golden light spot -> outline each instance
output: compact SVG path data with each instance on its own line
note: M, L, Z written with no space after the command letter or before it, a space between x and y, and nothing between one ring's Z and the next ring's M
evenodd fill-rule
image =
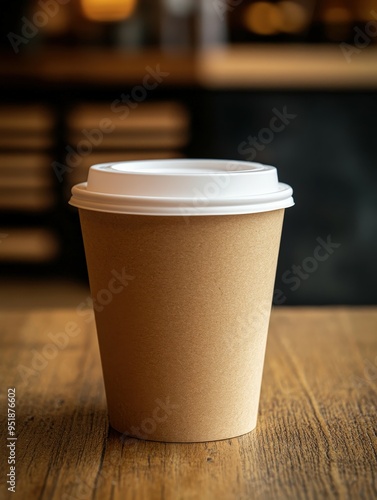
M326 23L333 24L341 24L350 22L351 18L351 14L349 10L343 7L339 6L333 6L335 7L330 7L325 10L323 14L323 19Z
M275 34L279 31L278 26L282 24L282 18L281 20L282 13L278 6L274 4L262 1L253 3L247 6L244 12L244 25L251 31L260 35L271 35Z
M100 21L105 22L122 20L130 16L133 12L136 6L137 0L81 0L82 11L87 18L94 21Z
M356 8L357 16L358 20L366 22L371 20L371 11L376 8L376 0L364 0L360 1L356 2L355 3L354 8Z
M281 1L278 5L282 12L281 18L283 21L279 27L282 32L291 33L298 33L302 31L307 27L309 20L309 12L303 5L298 3L291 0L287 0L285 1Z

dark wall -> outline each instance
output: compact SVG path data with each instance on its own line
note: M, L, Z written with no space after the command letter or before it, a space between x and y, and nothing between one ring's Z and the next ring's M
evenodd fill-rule
M377 301L377 268L375 261L377 254L377 93L279 92L233 92L208 93L202 102L203 127L197 142L198 152L206 156L251 160L278 166L280 179L293 187L296 205L286 212L276 283L275 303L298 304L371 304ZM284 128L281 119L270 120L285 111ZM258 144L252 144L254 136Z

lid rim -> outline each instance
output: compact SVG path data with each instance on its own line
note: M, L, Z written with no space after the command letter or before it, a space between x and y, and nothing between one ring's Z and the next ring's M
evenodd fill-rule
M78 208L111 213L149 215L220 215L263 212L292 206L294 202L292 197L293 191L289 185L279 182L276 168L270 165L236 160L160 159L142 161L95 164L90 169L87 182L81 183L74 186L69 204ZM233 167L225 170L224 164Z
M264 193L252 194L245 196L239 196L238 198L224 197L214 198L216 197L197 197L195 198L155 196L140 196L125 194L112 194L104 192L96 192L85 189L87 186L87 182L83 182L73 186L72 193L79 191L80 192L80 196L85 198L93 196L115 200L157 200L170 200L173 202L192 202L199 199L200 200L204 199L210 201L215 200L227 202L227 200L232 200L232 203L237 203L237 200L256 200L259 198L269 198L269 199L277 197L280 199L280 195L287 192L293 193L293 189L287 184L279 182L278 185L278 190Z
M292 207L295 204L292 197L287 203L276 206L272 204L260 205L251 205L239 207L232 207L235 209L221 212L208 209L209 210L193 211L185 211L183 206L181 211L174 210L170 211L161 211L154 209L143 208L145 209L141 211L140 207L133 207L132 211L127 209L123 210L119 210L118 207L106 206L105 210L103 205L97 207L95 206L86 206L86 207L75 205L69 202L70 205L80 210L84 210L122 215L133 215L156 216L190 217L211 216L243 215L261 213L284 209Z
M293 191L291 187L283 183L278 183L283 189L271 195L257 195L227 200L223 198L213 199L198 199L143 197L133 197L125 195L112 196L107 193L90 193L85 190L86 183L82 183L73 187L72 194L69 204L80 209L121 214L182 216L183 215L229 215L264 212L294 206L294 201L292 195Z

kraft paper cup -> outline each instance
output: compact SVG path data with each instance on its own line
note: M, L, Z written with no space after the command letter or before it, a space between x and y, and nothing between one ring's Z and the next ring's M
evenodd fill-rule
M245 434L256 427L267 334L284 210L293 205L292 188L278 181L276 168L253 163L218 160L160 160L104 164L91 167L87 182L74 187L70 203L79 209L106 391L110 424L122 434L145 439L169 442L195 442L225 439Z

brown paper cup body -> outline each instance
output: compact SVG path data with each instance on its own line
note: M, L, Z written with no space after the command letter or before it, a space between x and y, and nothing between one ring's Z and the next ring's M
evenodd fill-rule
M80 209L80 215L104 377L110 423L120 433L145 439L169 442L195 442L225 439L245 434L256 427L267 334L284 209L255 214L210 216L152 216L113 214Z

